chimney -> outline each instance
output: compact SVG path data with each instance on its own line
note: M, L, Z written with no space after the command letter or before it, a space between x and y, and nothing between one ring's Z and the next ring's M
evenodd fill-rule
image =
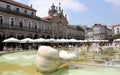
M32 9L32 5L31 3L31 7Z
M94 26L95 26L99 25L95 23Z

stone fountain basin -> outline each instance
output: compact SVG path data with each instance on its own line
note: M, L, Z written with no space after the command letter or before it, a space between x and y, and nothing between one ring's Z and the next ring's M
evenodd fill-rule
M75 65L73 63L72 66L73 68L69 69L63 68L51 73L42 73L38 72L35 66L34 65L34 60L36 52L37 51L25 51L21 52L18 52L6 54L0 56L0 75L119 75L120 73L120 68L110 67L105 67L97 66L93 65L95 66L83 65L79 65L79 67L75 68L74 67L77 65L73 66Z

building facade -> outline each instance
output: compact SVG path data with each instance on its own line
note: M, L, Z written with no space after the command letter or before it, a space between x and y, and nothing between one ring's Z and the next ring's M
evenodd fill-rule
M87 28L86 31L86 37L85 35L86 38L85 39L89 40L93 40L94 39L93 32L93 28Z
M113 25L113 34L120 34L120 24L116 24L118 25Z
M99 24L95 24L93 25L93 29L94 33L93 31L94 35L94 39L100 40L105 39L106 39L106 31L107 27L103 25Z
M87 32L86 35L87 35L86 39L93 40L106 40L107 38L107 40L111 39L112 35L112 29L107 28L107 27L108 26L99 24L95 24L91 27L93 28L87 28Z
M84 31L80 26L76 25L69 25L68 28L68 33L67 31L68 35L69 40L71 38L73 38L73 35L75 39L79 39L84 40L85 36L84 35Z
M60 4L58 9L54 4L53 4L48 12L48 16L46 17L41 18L37 16L36 15L36 10L32 8L32 6L25 5L12 0L0 0L0 51L3 47L3 45L2 41L10 37L14 37L19 39L28 38L26 37L34 39L39 38L57 38L55 39L62 38L69 38L69 34L75 35L79 35L77 36L71 36L70 38L85 39L81 36L84 36L83 32L85 31L81 30L78 30L74 28L74 32L73 29L69 27L67 19L65 14L64 16L63 9L61 9ZM73 33L69 33L69 31L72 31Z

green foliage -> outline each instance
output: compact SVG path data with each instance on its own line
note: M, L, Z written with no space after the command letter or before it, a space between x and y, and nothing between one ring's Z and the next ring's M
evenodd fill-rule
M114 36L113 34L113 39L117 39L120 38L120 34L115 34Z
M80 26L76 26L76 29L79 30L83 30Z

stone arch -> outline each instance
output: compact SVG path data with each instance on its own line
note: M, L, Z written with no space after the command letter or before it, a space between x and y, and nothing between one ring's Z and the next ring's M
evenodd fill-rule
M68 39L72 39L71 35L70 37L69 35Z
M20 40L25 38L24 34L22 33L21 33L17 36L18 40L19 38Z
M0 32L0 39L2 42L5 38L5 33L1 31Z
M36 39L40 37L38 36L40 35L36 34L34 35L34 39Z
M63 38L61 37L63 36L59 36L59 39Z
M48 36L45 38L50 39L50 35L46 35Z
M67 38L65 37L61 37L65 39Z
M33 38L32 35L33 34L29 34L25 37L29 38Z
M6 37L8 38L12 37L16 38L16 36L14 32L10 32L8 36Z
M2 31L0 31L0 35L3 36L6 34Z
M57 39L56 35L54 38Z
M41 38L45 38L45 35L42 35Z
M3 40L5 40L5 33L1 31L0 32L0 51L2 51L4 46Z

